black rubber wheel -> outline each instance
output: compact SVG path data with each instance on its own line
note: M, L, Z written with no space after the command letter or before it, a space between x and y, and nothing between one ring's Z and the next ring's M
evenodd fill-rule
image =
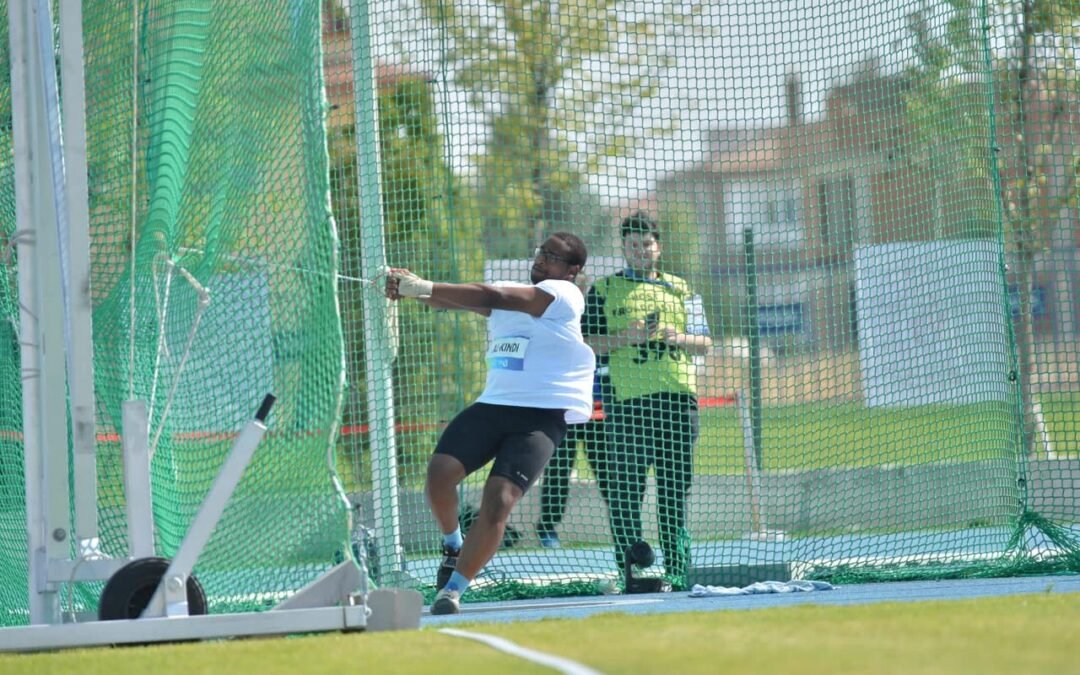
M135 559L121 568L108 580L101 594L99 608L99 620L137 619L148 605L161 580L168 569L170 563L167 559L156 557ZM207 613L207 599L203 588L194 575L190 575L187 580L188 615L202 615Z

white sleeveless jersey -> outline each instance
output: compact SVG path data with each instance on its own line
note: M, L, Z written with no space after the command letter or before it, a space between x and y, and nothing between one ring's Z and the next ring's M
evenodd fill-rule
M493 310L488 318L489 346L487 353L488 374L485 389L477 401L488 404L566 410L566 421L571 424L582 423L591 417L593 406L592 385L596 357L581 336L580 322L584 309L584 299L580 290L572 282L560 280L545 280L535 286L555 298L540 318L518 311ZM526 285L499 281L496 285Z

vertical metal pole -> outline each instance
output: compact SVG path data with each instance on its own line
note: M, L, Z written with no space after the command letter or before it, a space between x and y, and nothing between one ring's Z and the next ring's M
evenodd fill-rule
M380 580L387 570L404 570L399 501L393 396L392 364L396 354L396 315L383 295L381 288L365 285L363 321L366 339L365 363L368 416L370 423L370 440L374 507L376 522L376 545L380 562ZM386 264L382 218L381 180L378 129L378 90L371 50L371 33L368 0L354 0L351 6L351 35L352 43L356 137L363 248L361 261L362 279L376 279Z
M149 419L146 401L122 401L122 434L123 466L129 546L129 555L134 558L152 557L155 551L149 448Z
M749 347L749 389L750 399L749 403L754 454L757 468L762 467L761 421L762 395L760 349L760 332L758 308L756 269L756 260L752 227L746 227L743 232L744 240L746 299Z
M52 59L43 63L37 37L37 14L42 8L39 3L8 2L12 77L12 114L16 199L16 239L18 244L21 360L22 365L23 431L29 564L29 611L31 624L58 623L60 618L58 595L48 578L48 560L70 559L70 532L67 452L67 390L65 376L64 326L61 303L61 276L56 225L57 216L50 153L48 113L45 102L45 68L55 68Z
M757 461L751 412L745 392L739 389L736 393L736 401L741 427L743 439L744 460L747 488L750 500L751 518L751 534L761 533L763 529L760 516L760 480Z
M36 307L36 293L33 284L33 234L26 229L32 226L31 206L33 202L30 182L31 174L31 108L27 92L29 64L27 55L33 50L26 29L29 11L23 2L8 2L12 104L16 215L16 236L19 261L18 269L23 411L23 435L25 486L25 505L27 518L29 570L28 589L30 624L48 622L49 615L55 616L55 594L47 602L38 591L46 583L46 566L37 551L44 551L45 531L41 478L43 469L36 402L38 393L36 336L36 324L30 308Z
M60 0L60 33L61 80L63 91L62 119L67 216L70 235L67 254L70 306L70 341L68 345L69 383L74 461L76 532L80 542L96 541L98 536L97 471L95 451L95 409L93 381L92 301L90 290L90 247L85 112L85 94L81 0Z

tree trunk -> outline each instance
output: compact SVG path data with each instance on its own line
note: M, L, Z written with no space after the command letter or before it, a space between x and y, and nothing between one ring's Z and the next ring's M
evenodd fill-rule
M1020 132L1019 147L1019 166L1024 178L1018 190L1019 217L1012 224L1016 247L1016 279L1018 294L1018 308L1014 325L1019 364L1017 390L1021 400L1021 427L1024 450L1028 456L1034 456L1037 450L1035 428L1033 375L1035 370L1034 333L1032 309L1032 292L1034 285L1036 251L1039 243L1037 232L1038 222L1031 187L1035 178L1032 166L1033 150L1031 146L1037 137L1028 105L1037 98L1032 90L1033 46L1035 32L1034 15L1034 0L1024 0L1022 5L1021 48L1017 77L1016 130Z

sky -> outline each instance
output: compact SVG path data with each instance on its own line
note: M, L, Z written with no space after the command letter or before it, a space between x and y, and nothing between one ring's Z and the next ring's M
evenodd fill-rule
M638 107L630 123L644 143L632 156L613 160L601 171L588 177L590 188L605 202L612 205L646 192L659 177L705 158L705 136L710 129L782 125L786 116L784 80L791 71L800 75L803 116L807 121L821 117L827 91L850 78L867 59L875 58L882 73L897 72L913 59L912 45L905 28L906 17L924 3L918 0L744 0L703 3L709 7L698 25L711 35L655 41L677 59L677 67L661 75L658 95ZM419 0L371 0L372 47L377 62L400 64L435 76L437 104L449 160L457 173L472 173L471 156L483 151L487 132L486 115L498 109L498 101L486 100L486 109L470 105L470 94L453 84L453 72L444 65L443 56L452 47L419 10ZM682 13L695 0L646 0L624 3L624 18L643 18L664 8ZM498 29L502 17L495 4L476 0L445 0L467 8L479 24ZM619 127L612 116L595 114L575 140L587 151L591 137L609 135ZM668 120L678 120L678 130L669 136L649 136L649 129ZM606 62L593 63L592 75L602 77L611 69ZM563 87L587 86L581 77L563 83ZM628 38L620 52L632 51L633 40ZM940 13L931 23L942 24ZM561 0L564 8L575 0Z

